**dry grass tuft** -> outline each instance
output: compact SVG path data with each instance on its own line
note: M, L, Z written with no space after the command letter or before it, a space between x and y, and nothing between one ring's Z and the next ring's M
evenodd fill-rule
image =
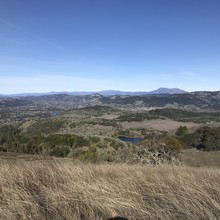
M122 216L131 219L220 219L220 170L216 168L195 168L184 166L165 165L159 166L117 165L90 165L76 164L66 161L18 161L13 163L7 161L1 161L0 172L0 219L10 220L19 219L52 219L83 219L87 220L106 219L116 216Z

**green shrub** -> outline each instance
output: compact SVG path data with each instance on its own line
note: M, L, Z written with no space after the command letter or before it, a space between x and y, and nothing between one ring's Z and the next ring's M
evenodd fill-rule
M52 156L59 157L66 157L70 151L68 147L55 147L51 153Z
M95 144L91 144L93 145L90 145L88 150L87 151L82 153L79 158L81 160L85 162L89 162L93 163L97 162L98 158L98 154L97 149Z
M171 150L178 151L183 148L183 145L181 143L176 137L172 136L167 136L165 139L165 143L167 148Z
M182 137L188 134L188 130L186 126L180 126L177 130L175 134L177 135L175 136Z

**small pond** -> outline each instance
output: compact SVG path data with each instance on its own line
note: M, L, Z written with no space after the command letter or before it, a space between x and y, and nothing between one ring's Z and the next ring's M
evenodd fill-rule
M139 137L132 137L118 136L118 138L122 141L133 143L137 143L143 140L143 138Z
M50 112L51 116L55 116L53 117L58 116L62 113L58 112L51 112L51 114Z

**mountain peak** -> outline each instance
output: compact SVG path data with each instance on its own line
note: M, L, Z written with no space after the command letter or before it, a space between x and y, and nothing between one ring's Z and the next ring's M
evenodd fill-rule
M184 90L182 90L178 88L170 88L160 87L159 89L155 90L152 91L147 94L177 94L188 93Z

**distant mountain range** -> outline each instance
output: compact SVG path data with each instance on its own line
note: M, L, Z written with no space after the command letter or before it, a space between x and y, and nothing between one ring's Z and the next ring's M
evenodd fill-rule
M97 94L97 93L102 95L103 96L125 95L134 96L155 95L153 94L183 94L188 92L177 88L159 88L159 89L147 92L130 92L115 90L106 90L95 92L91 91L91 92L84 91L80 92L76 91L77 92L68 92L64 91L58 92L40 93L28 93L12 94L8 95L2 94L0 96L15 97L35 96L53 95L60 94L64 94L77 96L81 96Z
M175 91L169 90L160 89L149 93L141 93L141 95L136 95L139 93L131 93L134 95L124 95L127 94L132 94L130 93L120 93L113 91L104 91L105 96L97 93L83 95L78 93L73 93L76 95L64 94L56 94L31 96L29 94L28 96L0 97L0 111L7 112L9 108L13 107L24 108L37 109L46 109L50 111L59 110L70 110L76 108L82 108L94 106L108 106L113 107L126 108L134 110L141 108L147 109L156 108L174 108L183 109L191 111L198 111L205 110L218 111L217 115L219 118L220 102L220 91L210 92L201 91L199 92L187 92L179 94L167 94Z

